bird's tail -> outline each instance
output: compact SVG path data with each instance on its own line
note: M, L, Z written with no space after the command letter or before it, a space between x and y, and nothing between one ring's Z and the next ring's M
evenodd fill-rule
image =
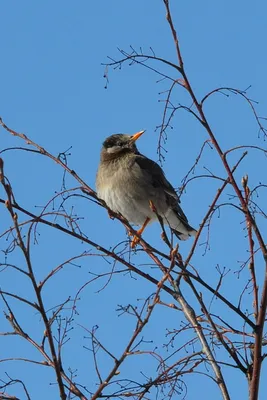
M187 232L180 232L177 230L172 229L173 232L178 239L184 241L188 239L188 238L192 236L195 237L197 233L197 231L188 224L186 227Z
M186 240L191 236L196 236L197 232L188 222L188 221L184 214L180 215L172 210L168 215L166 219L169 225L173 232L179 240Z

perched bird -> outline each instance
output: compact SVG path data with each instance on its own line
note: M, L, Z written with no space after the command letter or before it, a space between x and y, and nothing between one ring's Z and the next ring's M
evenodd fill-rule
M149 222L156 220L161 217L163 222L169 226L177 237L182 240L186 240L191 236L195 236L197 232L188 222L187 218L179 205L179 199L173 187L167 180L161 167L155 162L140 153L136 146L136 140L146 131L141 131L131 136L126 134L115 134L109 137L104 141L101 153L100 163L98 169L96 181L97 196L104 201L112 211L122 214L129 222L142 227L137 232L140 236ZM131 247L135 246L139 239L135 238Z

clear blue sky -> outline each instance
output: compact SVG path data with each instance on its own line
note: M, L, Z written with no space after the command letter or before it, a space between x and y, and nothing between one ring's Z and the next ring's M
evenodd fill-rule
M109 70L109 85L105 90L104 67L100 64L107 61L107 56L118 57L117 47L128 50L130 45L137 49L141 46L145 54L152 47L157 56L176 62L174 47L165 17L165 10L161 0L111 1L16 1L1 2L0 44L1 48L0 81L0 115L11 128L24 133L55 155L72 146L69 164L93 189L101 145L105 137L113 133L123 132L132 134L141 129L148 130L138 144L141 152L156 160L158 134L154 128L161 123L164 95L158 94L169 88L166 81L157 83L159 77L141 66L125 66L120 70ZM258 102L259 115L266 116L267 105L266 4L263 0L253 3L249 1L179 1L172 0L171 4L187 71L193 87L199 98L218 86L228 86L243 89L253 85L248 94ZM77 380L93 391L96 380L90 353L82 348L90 345L80 324L90 329L95 325L99 326L99 338L117 354L121 352L134 327L134 321L125 316L118 317L116 311L118 305L136 304L154 291L153 286L142 280L120 275L115 277L105 290L96 294L106 280L89 285L82 293L70 340L63 351L66 367L77 368ZM247 242L241 216L226 207L221 210L220 218L214 218L210 251L203 257L203 247L198 248L192 263L210 284L215 286L217 277L215 269L216 264L231 270L222 289L222 293L237 304L241 288L245 285L248 276L246 271L237 278L239 263L247 258ZM51 161L32 154L15 151L4 154L5 171L12 184L18 202L36 213L61 187L62 170ZM206 109L212 127L224 149L243 144L265 145L262 138L258 139L258 127L247 105L235 96L228 98L218 95L209 100ZM207 137L200 125L184 112L178 112L173 122L174 129L169 131L164 169L169 180L177 187L195 159L200 145ZM39 245L33 246L33 257L36 273L41 279L61 262L86 250L95 250L44 227L40 227ZM69 266L48 285L45 295L47 309L76 294L77 290L91 277L90 273L108 272L112 267L99 257L88 257L80 262L81 268ZM75 204L76 213L85 219L80 224L90 239L111 248L125 239L125 230L119 222L109 220L105 211L91 203L76 199L68 205ZM43 367L34 367L19 363L0 363L0 377L4 379L6 371L14 378L25 379L33 399L59 399L56 385L47 386L46 382L55 382L53 372ZM197 228L216 192L217 183L210 180L195 180L182 198L183 208L192 224ZM159 308L146 331L146 339L155 341L150 347L167 342L166 329L180 329L181 314ZM238 181L249 171L251 186L265 180L264 156L251 151L237 173ZM40 356L21 340L11 337L1 337L1 357L22 357L28 355L40 360ZM28 283L13 272L5 271L1 276L1 287L34 298ZM206 399L219 398L218 388L211 381L200 376L195 376L188 379L188 399L195 399L199 393L199 385L205 382L209 394L204 395ZM247 392L246 380L235 371L225 369L232 399L242 399ZM39 317L24 307L13 304L21 315L21 323L40 340L41 334ZM141 379L140 371L151 376L151 359L134 357L123 366L122 376L132 368L136 379ZM206 173L205 167L225 177L213 151L208 150L195 173ZM147 229L144 237L155 246L164 247L159 238L160 229L154 224ZM23 146L22 142L10 136L1 128L1 149L12 146ZM175 92L174 102L190 104L181 88ZM0 213L4 228L11 225L2 206ZM137 265L150 261L138 252L134 260ZM191 243L181 243L180 252L186 257ZM100 356L104 377L111 365ZM244 300L243 310L251 308L251 298L248 294ZM10 262L19 263L23 260L15 253L10 255ZM263 377L261 398L267 395L267 386ZM8 330L8 324L2 315L1 331ZM77 186L74 179L67 177L68 188ZM23 397L20 388L14 388L13 394ZM259 256L257 267L260 272L263 265ZM234 163L242 153L237 153L231 159ZM229 199L230 188L223 199L226 203ZM261 204L267 203L263 191ZM218 305L214 312L223 312ZM160 278L160 273L153 271L154 275ZM204 231L202 242L207 238Z

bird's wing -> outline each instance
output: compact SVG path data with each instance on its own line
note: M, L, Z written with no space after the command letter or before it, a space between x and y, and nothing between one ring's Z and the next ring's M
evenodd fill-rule
M151 183L153 187L158 188L162 188L166 195L166 198L171 207L177 212L179 217L187 223L188 222L187 218L179 205L180 201L173 187L166 178L162 169L157 163L150 159L140 154L136 154L134 162L141 169L143 174L145 174L147 181Z

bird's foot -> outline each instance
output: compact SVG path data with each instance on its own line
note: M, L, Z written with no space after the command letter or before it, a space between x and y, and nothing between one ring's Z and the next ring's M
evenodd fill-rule
M131 242L130 246L133 250L136 246L140 241L140 238L136 235L135 234ZM139 234L139 231L136 232Z
M150 220L151 219L147 217L142 227L137 232L136 231L137 235L134 235L134 237L131 243L131 247L133 250L140 241L140 237L142 234L145 228L149 222Z
M128 231L128 236L131 237L133 236L133 238L130 244L130 246L133 250L135 248L138 243L139 243L140 239L137 235L135 235L130 231ZM139 235L143 232L139 232L141 231L141 229L137 231L137 234Z

